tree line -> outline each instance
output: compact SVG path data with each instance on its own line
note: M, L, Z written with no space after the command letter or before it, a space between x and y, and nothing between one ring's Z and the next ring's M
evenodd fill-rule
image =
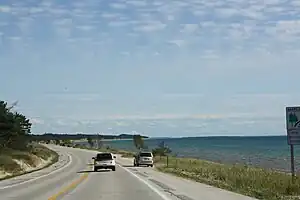
M100 136L96 134L69 134L65 133L61 134L47 133L43 133L45 134L38 134L40 135L34 134L31 135L33 140L37 141L56 140L75 140L88 139L95 140ZM121 134L119 135L100 135L101 139L132 139L133 137L133 135L127 134ZM144 138L149 138L146 136L141 136Z
M153 155L156 156L166 156L172 152L170 148L166 145L164 141L160 142L157 147L153 149L152 150ZM139 150L149 149L148 148L147 146L146 146L142 136L140 135L134 135L133 138L133 142L135 147Z
M17 149L21 150L25 149L30 141L53 140L58 144L60 140L84 139L88 138L88 142L91 146L95 146L94 145L93 139L99 139L99 135L75 134L54 134L34 135L30 134L32 124L28 118L24 115L19 112L13 111L13 107L17 104L13 104L12 106L8 106L8 103L4 101L0 101L0 150L8 148ZM115 135L101 135L100 140L105 139L133 139L134 146L139 150L143 149L147 149L143 139L148 138L147 136L137 135L122 134L117 136ZM162 142L159 146L151 151L156 155L164 156L172 151Z
M170 148L166 145L164 141L163 141L159 143L156 148L152 149L152 152L154 156L166 156L170 154L172 152ZM144 141L144 137L140 135L133 135L133 144L136 148L139 151L143 150L147 150L148 148L145 143ZM88 136L87 141L90 147L93 148L97 145L98 148L103 148L103 144L102 141L103 137L99 135L98 140L95 141L93 138L89 137Z
M32 123L30 121L26 116L18 112L14 112L12 109L16 104L11 105L13 106L8 106L7 102L3 101L0 101L0 150L6 149L7 148L18 149L20 150L25 149L30 141L30 136Z

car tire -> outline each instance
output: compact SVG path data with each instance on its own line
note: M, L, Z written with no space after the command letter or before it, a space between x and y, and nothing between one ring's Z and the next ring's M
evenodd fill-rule
M116 167L112 167L112 171L116 171Z
M97 172L98 170L95 166L94 168L94 172Z
M150 165L150 167L153 167L153 165Z

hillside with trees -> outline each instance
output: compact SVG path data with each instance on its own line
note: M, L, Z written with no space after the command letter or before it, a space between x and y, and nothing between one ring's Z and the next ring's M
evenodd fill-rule
M4 101L0 101L0 180L8 176L21 174L27 172L14 160L18 160L23 163L29 164L34 171L36 166L45 164L45 166L57 161L58 157L57 153L43 146L36 144L32 143L32 138L30 134L32 125L30 121L26 116L18 112L12 110L16 104L16 103L10 106ZM45 161L46 159L47 163L40 163Z
M7 102L1 101L0 102L0 150L7 148L22 150L26 148L30 139L31 125L30 120L26 118L23 114L17 112L13 112L12 110L13 106L8 106Z
M76 140L89 139L87 138L94 140L98 139L99 137L103 140L122 139L133 139L134 135L127 134L111 135L99 135L95 133L96 134L69 134L65 133L59 134L49 133L45 133L43 134L31 134L31 136L32 140L37 141L57 140ZM141 137L144 138L148 138L150 137L144 136Z

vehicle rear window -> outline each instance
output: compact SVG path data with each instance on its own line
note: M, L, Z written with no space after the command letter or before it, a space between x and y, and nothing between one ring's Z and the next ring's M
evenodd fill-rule
M112 155L107 153L102 153L104 154L97 154L97 155L96 159L99 160L112 160Z
M152 157L151 153L140 153L140 156L143 157Z

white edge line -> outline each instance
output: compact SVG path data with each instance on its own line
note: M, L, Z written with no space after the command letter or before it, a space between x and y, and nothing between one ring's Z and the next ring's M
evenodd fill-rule
M170 198L165 195L165 194L160 191L155 187L152 185L147 181L140 177L124 167L119 164L117 165L129 173L140 181L144 183L146 185L153 191L159 195L163 200L171 200Z
M15 184L2 187L0 189L1 190L14 187L20 185L34 181L41 178L46 177L52 174L60 171L64 169L69 166L72 162L72 156L69 154L67 154L69 159L69 162L67 164L60 168L56 169L53 171L51 171L51 172L40 176L26 181L24 181L20 183Z

